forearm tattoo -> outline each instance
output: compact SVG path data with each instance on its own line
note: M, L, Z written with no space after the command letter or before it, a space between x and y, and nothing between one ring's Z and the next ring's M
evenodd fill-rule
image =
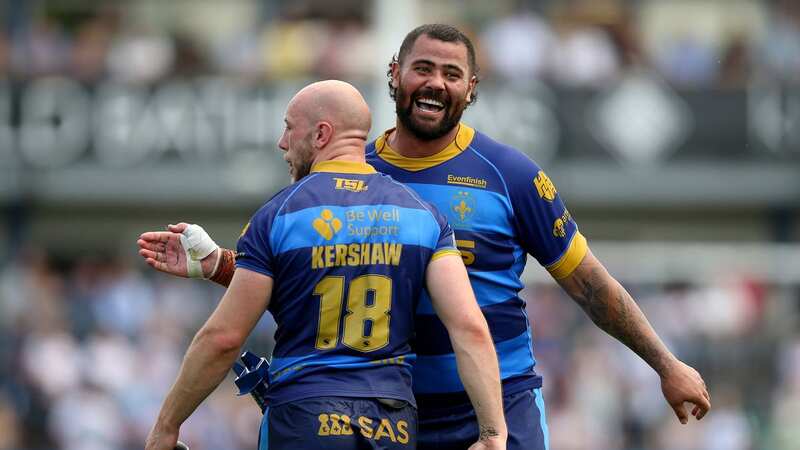
M591 268L588 273L577 278L580 292L573 292L573 297L580 306L597 326L630 348L659 373L665 368L668 361L668 352L633 299L622 286L617 283L600 268Z
M487 440L491 438L499 436L499 434L493 427L487 426L481 426L480 429L480 435L479 440Z

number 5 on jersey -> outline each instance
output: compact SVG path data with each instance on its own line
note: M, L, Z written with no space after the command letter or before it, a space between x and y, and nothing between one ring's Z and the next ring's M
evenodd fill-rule
M342 342L345 346L363 352L370 352L384 347L389 341L389 327L392 291L392 279L383 275L363 275L353 279L348 285L346 312L343 324ZM342 309L342 302L345 296L345 276L326 276L314 288L314 295L320 297L319 320L315 346L318 350L328 350L336 347L339 337L339 326ZM370 303L370 292L372 299Z

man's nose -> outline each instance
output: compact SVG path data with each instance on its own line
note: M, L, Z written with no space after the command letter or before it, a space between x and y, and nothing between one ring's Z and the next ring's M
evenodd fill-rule
M425 86L436 90L440 90L440 91L445 89L445 85L444 78L439 71L433 71L433 73L427 78Z
M277 145L281 150L285 152L288 151L288 145L286 145L286 140L285 135L282 134L277 143Z

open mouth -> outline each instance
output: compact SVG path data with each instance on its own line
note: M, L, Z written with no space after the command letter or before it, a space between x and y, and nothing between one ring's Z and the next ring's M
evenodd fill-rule
M414 102L415 106L419 109L426 112L437 113L445 109L445 104L441 101L430 98L424 97L419 97Z

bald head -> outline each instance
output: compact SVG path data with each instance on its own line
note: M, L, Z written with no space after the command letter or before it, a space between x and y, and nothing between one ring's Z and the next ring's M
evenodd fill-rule
M288 105L285 118L286 126L277 146L285 152L284 157L289 166L292 179L296 181L309 174L314 163L336 159L363 162L365 157L364 152L371 121L369 108L360 93L351 85L342 81L328 80L314 83L304 88L294 96Z
M329 122L334 128L334 139L341 137L350 138L361 136L366 140L371 124L370 110L366 102L358 90L348 83L337 80L327 80L310 84L297 93L289 105L289 109L306 118L312 124L319 122Z

